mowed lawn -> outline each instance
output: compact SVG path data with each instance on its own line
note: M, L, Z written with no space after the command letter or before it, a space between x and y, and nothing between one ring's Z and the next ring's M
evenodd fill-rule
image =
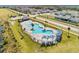
M48 52L46 53L51 52L49 53L54 52L79 52L79 38L77 36L70 34L70 38L68 40L67 35L68 33L67 32L63 32L62 39L62 41L56 45L54 45L47 47L41 47L39 44L32 41L30 36L26 33L22 32L24 31L22 30L20 25L18 21L14 21L14 25L12 26L11 27L12 30L15 38L17 40L17 44L19 44L19 47L18 47L21 51L19 52ZM14 13L7 9L0 9L0 18L8 20L10 14L11 15L17 15L17 13ZM49 26L48 24L47 26ZM50 27L51 27L51 26L50 25ZM53 27L53 26L52 25L52 27Z
M38 44L32 41L29 35L25 34L21 28L18 21L15 21L15 23L13 27L11 28L16 29L12 31L15 31L16 36L15 34L15 36L21 46L21 47L22 52L47 52L47 53L51 52L49 53L54 52L79 52L79 40L77 36L70 34L70 38L67 38L68 33L67 32L63 32L62 39L62 41L56 45L54 45L47 47L42 47ZM48 25L46 26L50 26L50 27L52 26ZM23 38L22 39L22 37L23 37Z
M16 15L17 16L19 14L11 12L9 9L4 8L0 8L0 19L4 20L8 20L10 16L11 16L14 15L12 16Z
M4 30L3 36L4 38L4 42L7 42L7 44L4 44L3 49L4 51L2 52L15 52L17 50L15 50L16 47L17 48L18 44L17 45L15 48L13 48L12 49L13 45L16 45L16 42L13 41L13 38L11 30L8 29L11 27L8 27L10 26L5 23L8 22L8 21L10 17L10 16L14 15L18 16L18 14L16 13L11 12L9 9L5 8L0 8L0 22L1 20L0 24L2 21L3 24L1 25L3 25L5 29ZM11 36L12 36L12 37L11 38Z
M18 37L16 37L19 43L22 47L21 48L23 52L75 52L79 52L79 40L78 36L76 36L72 34L70 34L70 38L67 38L68 33L64 31L63 32L62 37L62 41L56 45L54 45L47 47L42 47L38 44L32 41L30 37L31 36L26 35L28 34L23 33L23 31L20 26L18 22L16 20L14 27L13 25L13 29L15 29L16 34L14 35ZM23 37L22 39L20 38ZM54 27L53 25L52 27ZM48 26L49 26L49 25L48 24ZM51 26L50 25L50 27L51 27ZM18 31L19 31L19 32L18 33ZM21 43L21 41L22 41L22 42ZM26 48L23 48L24 47ZM23 51L23 50L24 50L25 51Z
M11 27L15 37L20 46L21 53L22 52L34 52L39 49L39 47L40 45L32 41L30 36L27 34L22 31L24 30L22 30L20 25L18 21L14 21L14 25L12 26Z
M46 51L49 52L67 52L65 53L70 52L79 52L79 40L77 36L70 34L70 38L67 38L67 34L69 34L67 32L63 32L62 39L62 41L56 45L54 46L48 47Z
M62 37L62 41L56 45L50 46L44 49L45 52L51 52L49 53L54 52L79 52L79 37L74 35L70 33L69 36L70 34L70 38L66 37L68 36L68 32L67 31L63 31ZM53 27L51 28L56 28L62 30L60 28L50 24L48 24L44 22L37 20L36 21L37 21L45 25L46 26ZM35 20L34 20L34 21L35 21Z

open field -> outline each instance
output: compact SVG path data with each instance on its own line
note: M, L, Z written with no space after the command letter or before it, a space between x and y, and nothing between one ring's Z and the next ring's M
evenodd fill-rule
M17 14L16 14L8 10L8 9L3 8L1 9L0 10L0 24L2 21L2 25L4 28L3 36L4 38L4 44L2 49L1 52L16 52L17 51L18 53L19 49L17 48L18 46L18 44L16 45L15 39L13 35L12 30L10 28L8 21L10 17L10 16L15 15L19 15Z
M20 46L21 52L32 52L37 49L39 49L36 47L40 45L37 45L37 43L32 42L31 38L27 35L29 34L24 33L22 30L20 25L18 21L15 21L15 25L11 26L13 32L16 39Z
M10 37L11 35L10 36L11 33L8 33L11 31L15 39L17 42L15 43L16 42L12 43L17 45L17 48L15 48L19 51L17 52L48 52L46 53L51 52L49 53L54 52L79 52L79 38L76 36L72 34L70 34L70 38L67 37L68 33L64 31L63 32L62 37L62 41L56 45L54 45L47 47L42 47L38 44L32 41L30 37L27 33L24 33L18 21L19 20L15 20L15 21L10 21L13 22L14 24L15 25L11 25L7 26L11 29L8 31L9 30L4 30L6 31L5 34L6 32L5 36L7 33L9 37L8 38L7 40L10 42L14 42L9 40L13 39ZM7 9L0 9L1 13L0 11L0 18L2 19L6 19L6 21L8 20L9 22L10 20L7 19L9 19L8 15L17 15L17 13L14 13ZM40 22L41 23L45 25L46 26L48 26L54 28L57 27L53 25L51 26L52 25L41 21L39 21L35 19L34 20L32 19L34 21ZM6 47L10 46L12 44L7 44ZM11 48L6 48L8 50ZM11 50L13 48L12 46ZM61 28L60 30L62 30ZM4 14L5 13L7 14Z
M0 19L4 20L8 20L10 16L18 15L16 14L18 13L14 13L10 11L10 10L5 8L1 8L0 11Z

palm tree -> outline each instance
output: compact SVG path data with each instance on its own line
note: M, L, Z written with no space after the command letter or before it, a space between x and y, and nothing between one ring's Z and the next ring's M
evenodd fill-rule
M69 31L70 31L70 27L68 27L68 36L66 37L70 38Z
M78 38L79 40L79 35Z

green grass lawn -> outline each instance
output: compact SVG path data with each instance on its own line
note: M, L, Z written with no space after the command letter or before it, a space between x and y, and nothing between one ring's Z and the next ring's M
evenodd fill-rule
M68 40L67 35L69 33L65 32L64 30L62 35L62 41L56 45L53 45L48 47L42 47L38 43L36 43L31 40L31 37L26 33L22 29L18 21L11 21L14 22L14 25L10 25L10 27L12 31L14 36L17 41L16 45L18 45L18 47L17 47L20 51L19 52L24 52L25 53L25 52L79 52L79 40L77 36L70 34L70 38ZM0 16L2 18L4 19L5 18L7 20L8 20L7 17L10 18L8 17L8 14L10 15L13 14L13 15L16 15L17 13L14 13L9 10L2 9L0 10L1 12L4 15L4 10L6 14L5 16ZM56 28L56 26L53 25L51 26L51 25L44 22L38 21L37 22L39 22L45 25L45 26L52 27L52 28L56 28L57 30L58 28ZM12 40L8 38L8 40ZM11 48L8 48L8 50ZM8 32L6 32L8 34ZM2 11L3 11L3 12ZM8 13L7 12L8 12ZM7 15L7 16L6 15ZM5 17L6 16L6 17ZM36 20L35 21L36 21ZM61 29L60 29L61 30ZM6 35L6 34L5 34ZM7 47L7 46L6 47Z
M64 31L63 32L62 37L62 41L56 45L48 47L45 49L43 50L46 52L79 52L79 40L78 36L76 36L70 33L69 36L70 34L70 38L66 37L68 36L68 32ZM44 22L37 20L36 21L37 21L45 25L46 26L50 27L61 30L60 28L53 25L48 24ZM34 20L34 21L35 21L35 20Z
M10 16L14 16L14 15L18 16L18 14L16 13L11 12L9 9L5 8L0 8L0 19L4 20L8 20Z
M54 46L48 47L46 51L49 52L79 52L79 41L78 37L71 34L70 33L70 38L67 38L67 32L63 32L62 39L63 40L59 43L57 43L59 44Z
M21 49L21 52L79 52L78 50L79 50L79 46L78 45L79 45L79 40L77 36L70 34L70 38L68 40L67 35L69 34L67 32L63 32L63 35L62 35L62 41L56 45L50 46L49 47L42 47L40 45L36 43L31 40L30 36L26 33L24 33L19 24L18 21L15 21L15 25L12 28L14 32L15 36L18 41L19 45L22 47L19 48ZM43 24L45 25L51 27L50 25L47 24ZM54 27L52 27L53 29ZM20 31L18 32L18 31ZM22 37L23 37L23 38ZM21 39L22 38L22 39Z
M39 46L40 48L40 45L32 41L30 37L27 33L24 33L20 26L19 22L17 21L15 21L15 25L14 25L11 27L13 31L14 35L20 46L21 52L35 52L36 48L37 50Z
M12 31L11 30L9 26L9 25L6 24L6 21L7 23L10 17L11 16L15 16L13 15L18 16L18 14L16 13L11 12L9 9L5 8L0 8L0 22L1 20L0 24L2 22L4 24L2 24L4 28L4 34L3 32L4 42L5 44L4 44L2 49L4 53L5 52L16 52L16 50L19 51L18 48L17 49L18 43L17 46L16 45L16 42L13 41ZM15 46L16 46L15 48L14 46ZM5 42L6 42L7 43L5 43Z

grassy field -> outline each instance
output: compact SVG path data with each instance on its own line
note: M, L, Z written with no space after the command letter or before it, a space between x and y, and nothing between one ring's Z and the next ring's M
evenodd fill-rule
M11 40L11 37L9 35L11 34L9 33L11 30L14 36L17 41L15 44L18 45L17 49L21 51L17 51L20 52L45 52L46 53L51 52L49 53L54 52L79 52L79 38L77 36L70 34L70 38L67 37L68 33L64 31L63 32L62 37L62 41L56 45L54 45L47 47L41 47L39 44L32 41L30 36L26 33L24 33L18 21L19 20L13 21L11 22L14 22L14 25L10 25L9 27L11 28L8 32L8 29L6 32L8 35L9 36L8 40ZM7 9L0 9L0 18L8 20L9 16L7 15L17 15L17 13L14 13ZM46 23L44 23L40 21L42 23L46 26L48 26L54 28L56 27L53 25L52 26ZM8 50L13 48L12 46L11 48L7 46L11 45L10 44L5 46L8 47L8 48L5 48ZM12 42L14 41L10 41Z
M0 22L1 20L0 24L2 21L3 24L1 25L5 28L3 34L4 39L4 43L3 47L2 52L14 52L19 51L18 47L17 49L18 45L16 42L14 42L15 39L12 32L8 23L8 21L10 17L10 16L15 15L19 15L12 12L8 10L10 9L0 8Z
M4 20L8 20L10 16L16 15L17 17L17 13L14 13L12 12L8 9L4 8L0 8L0 19Z
M67 38L67 32L63 32L62 39L62 41L56 46L48 47L46 51L51 52L67 52L65 53L70 52L79 52L79 41L78 37L71 34L70 33L70 38Z
M14 35L16 39L20 46L21 52L32 52L36 50L37 46L40 46L36 44L37 43L32 42L31 38L27 35L29 34L24 33L22 30L20 25L18 21L14 21L16 22L14 24L16 25L11 26L12 29L14 34L16 35Z

